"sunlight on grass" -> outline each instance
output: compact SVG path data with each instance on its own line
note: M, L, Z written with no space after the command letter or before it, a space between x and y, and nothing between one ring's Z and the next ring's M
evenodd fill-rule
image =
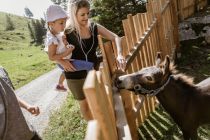
M87 124L81 116L80 114L78 102L75 100L74 100L72 95L69 95L66 102L64 104L59 111L58 111L51 115L49 127L47 129L44 134L44 140L80 140L84 139L86 130Z
M182 132L174 122L170 116L166 113L164 109L160 106L161 107L156 108L156 111L150 114L150 115L143 125L139 127L138 131L139 133L139 139L144 140L183 140ZM210 130L209 132L210 125L204 125L198 129L198 135L200 140L208 140L210 137Z
M55 67L53 63L49 61L47 56L44 52L40 50L40 47L29 47L31 48L27 48L19 50L8 50L0 51L0 65L2 65L8 72L15 87L16 88L18 88L22 86L41 75L51 70Z

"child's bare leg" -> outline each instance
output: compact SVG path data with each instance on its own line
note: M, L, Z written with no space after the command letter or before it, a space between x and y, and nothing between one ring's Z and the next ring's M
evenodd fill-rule
M61 86L63 86L63 83L65 79L65 76L63 72L62 72L59 79L59 83L57 83Z
M64 87L64 84L65 76L63 72L62 72L59 78L59 81L57 86L56 87L57 90L60 91L64 91L64 92L68 90Z

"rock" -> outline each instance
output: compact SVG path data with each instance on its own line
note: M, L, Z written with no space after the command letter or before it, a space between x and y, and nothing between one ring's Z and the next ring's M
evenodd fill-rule
M185 29L180 31L179 33L179 37L180 41L186 40L193 39L197 38L195 31L190 28L187 30Z
M205 40L209 45L210 43L210 29L208 30L207 31L205 36Z

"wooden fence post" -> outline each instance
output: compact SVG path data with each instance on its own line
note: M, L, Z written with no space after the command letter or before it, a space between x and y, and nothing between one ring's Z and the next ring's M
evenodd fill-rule
M91 120L93 121L89 121L88 124L87 130L85 138L85 140L104 140L103 135L102 137L101 130L99 124L96 120Z
M107 97L105 97L106 92L105 91L101 89L101 85L99 83L97 79L96 72L97 71L93 70L88 73L83 89L87 100L92 113L95 120L96 119L99 123L99 124L101 127L103 136L105 140L116 140L118 139L116 131L116 128L114 128L112 123L112 118L110 116L111 112L110 109L109 111L110 107L107 107L110 105L108 101Z

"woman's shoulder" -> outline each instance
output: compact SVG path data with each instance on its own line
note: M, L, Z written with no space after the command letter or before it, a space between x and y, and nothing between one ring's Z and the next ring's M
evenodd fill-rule
M89 25L92 27L97 27L98 23L94 22L95 21L90 21Z
M94 22L90 22L90 26L89 24L91 30L95 32L93 33L97 35L98 33L98 23Z

